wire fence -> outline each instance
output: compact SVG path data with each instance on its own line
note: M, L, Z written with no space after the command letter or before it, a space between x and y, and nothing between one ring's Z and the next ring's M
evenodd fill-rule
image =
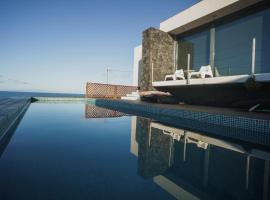
M86 97L89 98L103 98L116 99L121 98L121 97L136 91L137 89L138 88L134 86L118 85L107 84L95 83L88 82L86 85Z

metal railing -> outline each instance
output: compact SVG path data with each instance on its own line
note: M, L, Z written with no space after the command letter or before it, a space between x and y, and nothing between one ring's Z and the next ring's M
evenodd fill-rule
M206 57L210 56L204 51L199 48L195 50L197 51L188 53L181 57L182 64L177 62L175 65L176 70L183 69L185 72L186 84L189 84L190 80L188 79L190 78L187 74L191 71L199 71L201 66L211 65L212 71L214 77L226 76L243 75L247 75L254 76L254 74L263 73L270 73L269 69L264 66L267 64L262 62L262 56L267 55L265 51L261 46L261 39L255 38L251 38L251 39L249 44L244 44L236 41L235 44L228 46L223 49L217 49L213 52L209 52L213 54L208 62ZM154 65L152 62L152 82L159 81L164 81L165 76L157 78ZM174 72L169 72L165 75L172 75Z

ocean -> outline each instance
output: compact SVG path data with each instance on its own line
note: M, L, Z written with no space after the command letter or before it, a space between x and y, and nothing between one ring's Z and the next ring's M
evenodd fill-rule
M51 93L33 92L22 92L4 91L0 91L0 98L14 98L31 97L84 97L84 94L80 94L64 93Z

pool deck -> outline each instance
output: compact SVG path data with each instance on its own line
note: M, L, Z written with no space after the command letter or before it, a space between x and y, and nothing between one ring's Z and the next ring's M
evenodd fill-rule
M3 139L6 134L18 120L20 120L23 115L27 109L31 102L31 99L29 98L0 98L0 141Z

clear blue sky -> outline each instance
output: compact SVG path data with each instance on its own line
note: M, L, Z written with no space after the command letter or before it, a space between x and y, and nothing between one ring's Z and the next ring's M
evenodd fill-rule
M109 74L109 82L114 83L131 84L132 80L133 48L141 43L141 39L142 31L149 27L159 27L160 22L172 16L197 2L197 0L93 0L0 0L0 90L67 92L84 93L84 86L87 81L102 82L106 82L106 68L117 69L131 72L125 72L117 73L113 71Z

